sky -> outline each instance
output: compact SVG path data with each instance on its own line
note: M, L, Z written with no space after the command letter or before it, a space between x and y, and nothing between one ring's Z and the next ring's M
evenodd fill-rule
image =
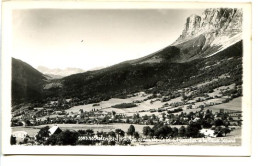
M39 66L44 66L50 68L57 68L64 69L69 67L76 68L80 68L84 70L89 70L97 68L110 66L124 61L142 57L161 49L173 43L181 35L187 17L193 14L201 15L204 10L162 9L134 9L121 10L119 9L94 9L79 9L75 10L69 9L25 9L13 11L12 27L13 33L12 45L13 53L13 57L21 60L31 65L35 68Z

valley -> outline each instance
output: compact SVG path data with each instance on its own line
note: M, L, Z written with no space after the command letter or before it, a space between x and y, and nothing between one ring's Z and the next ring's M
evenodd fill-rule
M58 139L64 138L64 134L70 134L76 137L74 141L68 145L162 145L166 143L146 142L138 141L139 138L160 139L172 138L169 144L176 145L175 139L180 140L211 138L218 141L219 137L235 139L236 143L227 145L241 146L241 127L243 123L242 111L243 91L243 41L241 37L241 23L242 12L238 9L206 9L201 17L193 15L188 17L183 32L177 40L170 45L152 54L140 58L127 61L108 67L96 70L83 72L77 69L73 69L78 72L67 76L51 78L33 68L29 64L17 59L12 58L12 112L11 127L14 132L24 131L28 133L28 139L32 145L36 144L59 145ZM118 139L113 142L79 140L80 136L87 137L102 137ZM54 129L60 128L61 135L49 135L43 138L40 133ZM201 141L196 143L183 143L183 145L201 145ZM218 145L210 142L203 145ZM130 139L130 141L123 142L124 139Z

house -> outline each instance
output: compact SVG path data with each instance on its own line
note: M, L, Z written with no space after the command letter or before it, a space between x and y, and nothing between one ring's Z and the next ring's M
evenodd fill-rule
M58 101L50 101L50 104L53 105L57 105L58 103Z
M55 111L55 114L60 115L64 113L61 111Z
M22 121L20 121L23 125L25 128L26 124L24 120Z
M66 102L69 103L73 100L71 99L65 99Z
M34 110L36 111L40 111L41 109L41 111L45 109L42 107L35 107Z
M12 136L16 138L16 143L24 142L25 138L29 137L28 136L28 133L24 131L15 131L17 132L13 132L12 135Z
M216 134L214 134L214 130L210 129L200 129L202 130L198 131L206 137L210 137L215 138L216 136Z
M28 133L24 131L15 131L17 132L13 132L12 135L14 137L23 139L27 137L28 135Z
M50 136L54 134L58 134L62 132L62 131L58 126L54 126L50 128L49 131L50 132Z
M32 125L35 125L36 124L36 120L32 119L30 120L29 120Z
M200 119L201 118L197 117L191 121L196 122L200 120Z

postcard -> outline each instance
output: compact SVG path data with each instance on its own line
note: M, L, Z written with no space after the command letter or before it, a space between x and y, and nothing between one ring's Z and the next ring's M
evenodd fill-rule
M2 149L4 154L64 154L129 155L200 155L233 156L250 156L251 152L251 3L161 2L79 2L75 1L57 2L18 2L8 1L3 3L2 52L2 90L1 94L2 106Z

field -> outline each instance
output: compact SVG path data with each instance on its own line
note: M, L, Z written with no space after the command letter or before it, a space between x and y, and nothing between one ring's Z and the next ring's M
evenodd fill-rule
M127 115L132 115L137 112L142 110L157 109L163 106L164 103L160 101L156 101L150 104L151 100L148 100L141 103L136 103L137 106L136 107L128 108L112 108L112 106L123 103L130 103L135 101L139 101L144 99L148 97L149 95L141 93L140 92L137 96L131 97L125 99L113 98L107 101L98 102L99 106L93 106L93 104L91 104L75 106L69 109L65 110L66 112L73 113L71 112L76 113L81 109L83 109L85 111L89 111L93 109L97 109L101 110L105 112L110 112L114 111L119 114L119 113L123 113ZM145 114L147 113L140 113L140 115ZM156 111L154 114L158 114Z
M161 102L162 98L157 97L152 99L147 100L143 100L152 94L147 94L143 92L139 92L141 93L136 93L134 97L130 97L123 99L115 98L97 103L96 102L97 106L93 106L93 104L75 106L64 111L71 113L78 113L79 110L82 109L85 111L89 111L93 109L97 109L101 110L105 112L110 112L114 111L117 113L122 113L128 116L131 116L138 112L142 116L146 114L148 115L153 114L157 115L161 113L155 112L150 113L149 109L156 109L163 108L166 103L170 104L178 102L182 102L182 97L173 98L166 102ZM205 104L210 105L214 104L214 106L207 106L206 108L214 111L218 111L223 108L224 109L241 111L241 97L236 98L231 101L227 103L221 103L229 96L224 96L217 98L214 96L221 96L221 92L226 90L235 88L235 84L231 84L227 86L222 86L215 89L212 93L208 93L208 96L213 97L212 99L205 100L205 97L197 97L193 99L188 101L189 103L193 103L192 108L193 109L189 109L185 108L190 104L181 105L182 109L187 113L192 111L195 112L201 109L198 107ZM130 108L113 108L112 106L124 103L134 103L138 106ZM167 110L173 110L177 108L177 107L174 108L167 106ZM208 84L208 82L201 84L197 85L197 87ZM204 100L202 101L195 101L199 98Z
M232 100L227 103L225 103L221 104L208 107L208 108L213 110L214 112L214 110L225 109L229 110L242 111L242 106L241 108L242 101L242 97L237 97L239 98L236 98Z
M142 93L139 93L138 96L130 97L125 99L113 98L110 99L106 101L102 101L98 103L99 105L97 106L93 106L93 104L91 104L75 106L69 109L65 110L65 111L70 113L73 112L77 112L81 109L83 109L85 111L89 111L95 108L96 109L97 109L110 112L113 110L117 111L117 113L135 112L138 110L136 109L140 110L140 106L138 105L137 107L121 109L116 108L112 108L112 106L123 103L130 103L134 101L146 99L147 95L143 95Z
M95 132L97 131L101 131L108 132L117 129L121 129L126 132L131 124L117 123L113 124L105 124L99 125L95 124L91 125L87 124L56 124L63 130L67 130L65 129L72 130L84 130L91 129ZM48 125L39 125L41 126L23 127L13 127L12 130L13 132L18 131L25 131L27 132L29 136L33 136L37 134L39 130ZM152 125L143 125L133 124L135 128L135 130L141 134L144 126L148 126L152 127ZM175 127L179 128L182 126L180 125L173 125L170 127ZM54 124L49 124L48 126L50 127L55 126Z

